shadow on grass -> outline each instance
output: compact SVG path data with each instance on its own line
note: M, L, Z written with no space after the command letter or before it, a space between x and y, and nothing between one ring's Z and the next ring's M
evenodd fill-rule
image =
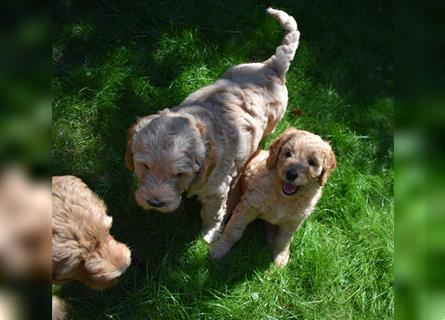
M112 234L132 247L134 262L121 284L101 294L77 285L68 285L63 288L63 296L80 297L70 301L77 313L88 319L97 318L102 311L119 309L119 299L126 300L125 311L134 314L130 307L141 308L139 298L132 302L129 294L142 295L145 290L155 297L144 297L152 315L156 310L155 301L162 298L163 289L186 305L196 299L211 299L213 290L229 289L271 266L271 255L264 242L259 223L249 227L244 238L225 259L217 262L206 259L206 245L199 238L199 203L194 199L185 201L177 213L165 215L141 210L135 203L133 196L134 185L132 176L124 167L126 130L138 117L178 104L187 94L218 77L231 64L267 59L282 39L281 29L264 13L269 1L193 1L192 5L187 1L111 1L60 1L55 4L55 34L54 67L56 100L62 100L61 108L70 106L70 98L98 111L93 121L87 122L100 140L88 162L78 165L71 149L54 148L54 170L55 174L74 174L80 177L105 200L114 219ZM382 0L364 3L346 2L304 1L275 1L274 6L284 9L295 17L302 33L301 44L289 76L289 85L297 89L290 91L290 106L301 106L305 114L300 120L303 127L329 137L333 125L339 124L376 143L378 149L373 160L374 172L391 164L387 154L392 148L391 110L384 106L379 109L379 101L391 95L392 58L389 54L389 33L391 29L391 5ZM333 100L314 100L314 89L333 97ZM64 110L55 108L55 120L70 116ZM358 162L357 171L363 169Z
M132 249L132 265L124 275L119 284L102 292L97 292L77 283L67 284L62 288L61 296L67 298L74 319L103 319L109 314L123 314L122 319L162 319L161 314L167 310L158 310L166 307L173 308L171 304L177 304L184 308L198 303L202 304L213 301L216 293L229 292L238 285L255 277L256 273L263 273L271 264L271 253L265 242L261 223L257 221L247 228L245 236L226 257L218 261L214 261L207 256L207 245L199 236L200 222L199 215L192 213L200 206L193 200L186 201L180 211L169 215L144 212L137 213L132 217L115 219L113 233L119 235L119 239L127 243ZM180 318L177 311L169 311L176 318ZM141 304L146 304L145 308L141 308ZM134 230L130 235L129 230Z
M220 67L253 60L264 60L272 54L282 37L282 32L265 13L268 1L230 1L224 2L204 1L194 2L192 6L187 2L162 2L152 1L138 2L94 2L72 2L68 5L58 3L56 18L56 47L59 53L54 70L61 83L60 92L79 96L83 99L93 99L107 88L118 73L121 77L114 88L116 92L96 101L101 109L97 123L97 130L112 153L122 155L125 142L125 130L133 123L136 116L143 116L177 104L189 93L216 78L225 70ZM302 52L298 52L292 67L297 77L309 79L308 87L290 93L290 104L306 106L302 110L310 116L305 126L324 133L324 120L315 126L310 123L312 116L323 114L333 121L346 124L359 135L367 137L371 134L378 144L376 166L379 170L387 155L387 151L392 148L392 126L384 118L392 118L392 109L374 110L378 101L391 95L392 58L388 51L391 28L391 5L384 1L357 3L346 1L333 3L306 1L279 1L274 5L286 10L296 17L302 33L300 51L309 50L310 58L305 59ZM181 79L181 73L203 65L211 69L204 80ZM333 106L327 101L314 101L311 93L313 89L326 91L339 97L335 102L343 102ZM290 79L290 83L298 83L298 79ZM85 87L90 88L79 93Z

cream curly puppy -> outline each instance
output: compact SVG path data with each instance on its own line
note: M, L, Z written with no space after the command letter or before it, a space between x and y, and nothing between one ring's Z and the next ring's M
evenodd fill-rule
M62 282L77 280L94 289L102 289L113 285L129 266L131 261L131 254L129 248L125 245L116 241L109 233L112 223L112 218L106 214L107 209L105 203L94 194L81 179L73 176L59 176L52 179L53 219L52 229L53 235L52 243L53 251L52 262L53 282Z
M336 159L330 145L318 136L309 132L290 128L272 143L269 151L262 151L252 159L241 178L242 188L242 196L220 239L213 243L210 248L210 255L217 259L227 254L232 246L240 239L247 225L259 217L268 223L268 242L272 245L274 263L281 267L288 263L291 240L297 229L313 210L322 193L322 189L331 173L336 168Z
M264 62L237 65L225 72L222 77L212 84L202 88L189 96L178 106L138 120L128 131L126 158L127 167L136 173L138 180L138 185L135 196L137 202L143 209L154 209L164 212L171 212L177 209L181 201L181 196L184 192L189 196L196 195L202 204L201 215L203 223L202 233L206 242L211 242L219 237L225 215L229 190L248 160L257 149L260 142L267 134L271 133L284 114L288 101L287 89L285 85L285 76L298 46L300 34L294 18L282 11L269 8L268 13L280 22L285 31L284 39L273 56Z
M112 218L106 214L107 209L105 203L94 194L81 179L73 176L58 176L52 178L52 199L53 203L52 242L53 253L52 258L53 283L65 283L73 280L81 282L89 287L99 290L112 286L128 267L131 261L131 254L129 248L125 245L116 241L109 233L112 223ZM66 318L66 310L64 302L58 297L53 296L52 303L53 309L52 320L61 320Z

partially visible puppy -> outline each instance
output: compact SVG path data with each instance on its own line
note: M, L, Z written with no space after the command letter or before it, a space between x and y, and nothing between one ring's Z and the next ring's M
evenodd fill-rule
M20 168L10 168L0 173L0 278L25 280L30 282L41 281L48 283L51 277L51 194L49 184L34 181Z
M112 223L112 218L106 214L106 204L94 194L79 178L72 176L59 176L52 179L53 219L52 230L53 236L52 243L53 251L52 262L53 282L61 283L73 280L79 281L91 288L100 290L112 286L128 267L131 261L131 254L129 248L125 245L116 241L109 233Z
M330 145L315 134L305 131L289 128L277 139L272 144L269 151L262 151L251 160L242 178L242 196L220 239L210 246L210 255L217 259L227 254L232 246L240 239L244 230L248 224L258 217L269 223L268 242L272 246L274 263L283 268L288 262L291 241L295 232L305 219L310 215L319 199L329 176L336 167L336 159Z

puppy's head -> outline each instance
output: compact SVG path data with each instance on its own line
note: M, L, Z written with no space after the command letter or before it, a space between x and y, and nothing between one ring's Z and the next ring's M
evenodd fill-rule
M122 275L129 266L131 262L131 254L129 248L125 245L116 241L110 236L108 236L106 241L98 242L96 248L85 258L84 265L84 272L80 275L81 279L80 280L90 287L98 290L107 288L115 284L120 276Z
M150 120L146 118L141 126L138 122L135 127L129 130L129 141L127 145L127 167L134 170L138 179L138 185L135 196L137 202L143 209L155 209L162 212L172 212L179 207L181 200L181 194L188 189L199 173L205 157L205 147L200 130L190 119L180 116L169 114L151 116Z
M95 215L89 212L85 215L77 215L83 218L80 225L67 221L63 221L58 225L56 233L53 233L53 280L60 283L72 281L79 281L87 286L98 290L110 287L116 283L118 279L125 271L129 266L131 262L131 253L129 249L125 244L117 242L109 233L112 222L112 218L106 215ZM70 212L82 211L86 209L74 205Z
M272 143L266 165L269 170L276 170L279 177L282 182L282 191L285 195L290 196L297 193L300 188L322 186L326 183L329 176L335 168L336 164L335 156L329 144L316 135L305 131L289 128L278 138Z

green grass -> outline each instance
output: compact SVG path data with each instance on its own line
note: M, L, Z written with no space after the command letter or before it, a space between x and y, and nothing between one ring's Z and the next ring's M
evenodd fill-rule
M281 41L282 32L276 22L265 14L268 1L123 1L111 0L58 2L54 9L53 88L53 147L54 175L73 174L80 177L105 200L114 219L112 231L116 238L131 246L135 262L116 287L102 292L96 292L77 284L64 285L59 293L71 305L70 318L76 319L392 319L394 303L393 282L393 114L391 36L392 6L384 1L355 2L351 1L277 1L274 5L294 15L301 31L301 44L288 75L289 110L299 108L304 112L299 118L289 112L265 145L289 125L312 131L331 141L337 156L338 167L329 181L319 205L294 238L289 266L282 270L274 267L259 222L250 225L243 238L223 260L215 262L207 258L207 246L200 236L199 203L193 199L185 201L177 213L165 214L142 211L133 199L134 180L124 165L126 130L137 118L177 104L190 93L215 79L233 64L267 59Z

